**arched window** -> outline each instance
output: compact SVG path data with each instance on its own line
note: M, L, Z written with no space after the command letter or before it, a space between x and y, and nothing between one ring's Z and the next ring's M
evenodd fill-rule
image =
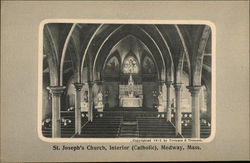
M105 67L104 72L108 74L119 74L119 68L120 70L119 66L119 62L116 56L113 56L113 57L109 59Z
M152 60L147 56L146 56L143 61L142 67L144 68L142 69L144 74L155 74L156 73L155 66Z
M123 73L128 74L128 73L131 74L129 73L137 74L139 71L138 63L136 59L132 56L127 56L129 57L125 58L123 65Z

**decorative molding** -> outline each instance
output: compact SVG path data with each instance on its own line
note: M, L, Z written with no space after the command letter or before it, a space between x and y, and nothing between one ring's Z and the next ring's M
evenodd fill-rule
M77 91L81 91L82 87L84 84L82 83L74 83L75 88Z
M176 90L180 90L182 86L183 83L174 83L173 85Z
M48 86L47 88L49 91L51 95L55 96L59 96L63 93L66 88L65 86Z
M187 86L186 88L188 89L192 96L193 95L197 95L200 91L202 87L203 86Z

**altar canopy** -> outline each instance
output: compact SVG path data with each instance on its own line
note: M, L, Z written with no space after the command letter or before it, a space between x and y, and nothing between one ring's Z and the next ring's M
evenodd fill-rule
M143 97L143 88L141 84L134 84L134 81L132 76L131 73L127 85L119 85L119 103L120 107L142 107Z

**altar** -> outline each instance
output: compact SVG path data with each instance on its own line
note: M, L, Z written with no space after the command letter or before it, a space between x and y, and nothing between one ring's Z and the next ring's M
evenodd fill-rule
M120 98L120 106L123 107L142 107L142 98L128 97L122 97L124 98Z
M134 83L132 75L130 74L129 80L127 85L119 85L119 103L120 107L142 107L143 101L143 92L142 85L138 84L137 85L135 84Z

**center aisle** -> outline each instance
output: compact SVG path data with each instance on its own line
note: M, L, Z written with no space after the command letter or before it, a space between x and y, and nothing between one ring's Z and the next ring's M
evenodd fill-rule
M165 116L163 118L161 115L166 113L159 114L156 110L141 108L119 108L117 109L112 109L106 110L101 113L95 113L93 122L88 122L82 129L82 134L75 137L88 138L120 138L124 137L129 138L136 138L134 137L143 138L175 138L175 130L174 126L170 123L166 121Z

